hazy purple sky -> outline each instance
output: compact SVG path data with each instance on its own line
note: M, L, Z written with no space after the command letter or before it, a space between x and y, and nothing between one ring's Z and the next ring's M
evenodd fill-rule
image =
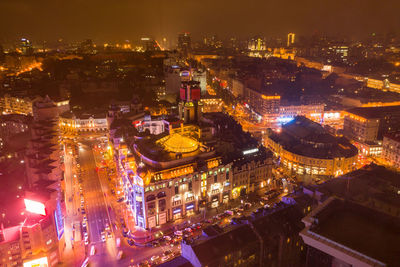
M400 27L400 0L295 0L179 0L47 0L0 0L0 39L15 38L25 36L34 39L48 39L65 38L71 40L80 40L86 38L91 38L97 40L118 40L128 39L133 40L143 36L175 38L177 33L183 31L191 32L195 36L214 34L224 37L236 35L247 36L258 34L269 36L285 35L288 31L303 34L317 32L324 32L330 34L342 34L360 36L373 32L381 32L398 31Z

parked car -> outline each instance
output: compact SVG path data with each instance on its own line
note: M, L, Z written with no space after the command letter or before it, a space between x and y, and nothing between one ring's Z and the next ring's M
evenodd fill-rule
M131 246L134 246L134 242L133 239L127 239L127 243Z

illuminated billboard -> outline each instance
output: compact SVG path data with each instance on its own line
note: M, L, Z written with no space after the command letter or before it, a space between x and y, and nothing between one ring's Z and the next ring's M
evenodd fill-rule
M257 152L260 150L257 148L252 148L254 149L249 149L242 152L244 156L245 155L252 154Z
M33 213L42 215L46 215L45 205L44 204L40 202L27 199L24 199L25 206L27 211Z
M43 257L41 258L26 262L23 265L23 267L47 267L49 266L48 262L47 257Z

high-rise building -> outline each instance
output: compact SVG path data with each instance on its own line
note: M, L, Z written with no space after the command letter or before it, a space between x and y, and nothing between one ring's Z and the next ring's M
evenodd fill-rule
M260 37L252 37L248 42L248 43L249 56L259 57L263 56L266 50L266 46L265 39Z
M145 51L160 51L161 49L159 45L154 39L148 37L144 37L140 39L143 44L143 48L144 46Z
M289 33L287 37L287 47L289 47L293 45L295 41L295 34L293 33Z
M189 53L191 50L191 38L189 33L185 32L178 35L178 50L185 54Z
M96 53L95 47L96 47L92 40L91 39L87 39L81 43L79 48L79 52L85 54L92 54Z
M30 42L31 41L25 38L22 38L21 40L20 47L22 54L26 55L30 55L33 54L33 50L32 43Z

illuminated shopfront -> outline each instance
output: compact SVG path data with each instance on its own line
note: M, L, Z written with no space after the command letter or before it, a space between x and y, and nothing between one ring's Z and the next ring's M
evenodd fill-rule
M193 202L191 203L187 203L185 208L186 212L186 216L190 216L194 214L195 207L195 203Z
M172 209L173 216L173 220L176 220L182 218L182 206L178 206L180 207L176 207Z

